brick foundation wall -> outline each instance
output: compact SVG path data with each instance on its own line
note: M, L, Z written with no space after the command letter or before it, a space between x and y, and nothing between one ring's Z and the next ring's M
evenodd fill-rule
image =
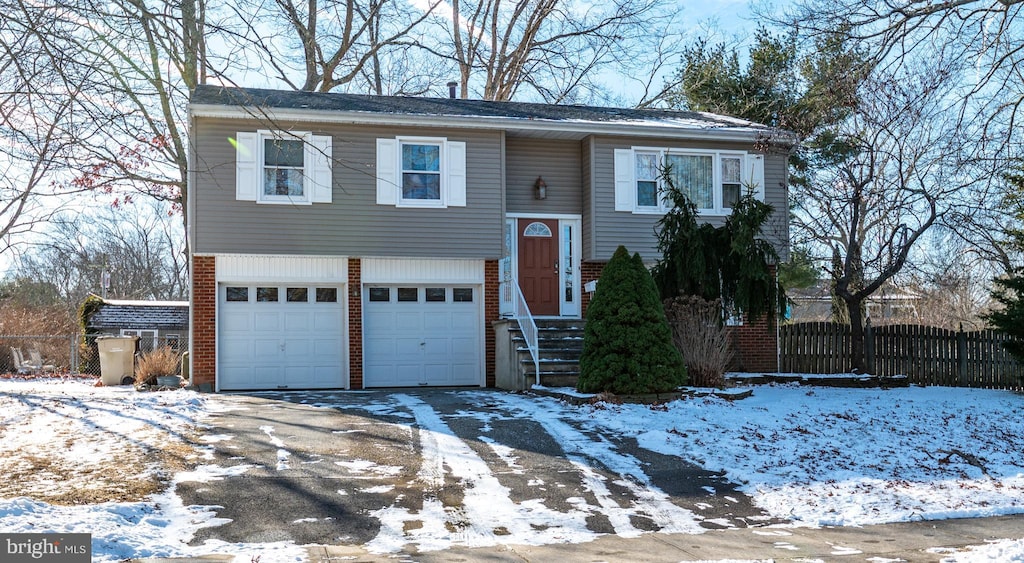
M591 299L592 294L586 291L585 287L588 282L598 280L607 262L588 262L584 261L581 265L581 315L585 318L587 308Z
M773 373L778 371L778 353L777 318L765 316L752 321L744 317L744 324L740 326L728 327L727 332L730 336L734 352L734 357L730 367L730 371L748 372L762 372Z
M499 262L495 260L487 260L485 264L484 298L485 314L484 322L485 326L485 386L490 387L495 387L496 383L495 363L496 359L496 337L493 322L500 318L500 289Z
M361 270L361 258L349 258L348 263L348 302L349 368L349 389L363 389L363 344L362 321Z
M216 258L211 256L193 256L191 272L192 343L190 352L192 367L191 377L195 385L214 385L216 380L216 306L217 294L216 271Z

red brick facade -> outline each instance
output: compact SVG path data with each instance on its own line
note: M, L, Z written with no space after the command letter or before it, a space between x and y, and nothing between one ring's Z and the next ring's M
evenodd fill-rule
M743 372L762 372L773 373L778 371L778 345L777 322L776 318L764 316L752 322L745 317L743 326L728 327L727 332L731 336L734 353L734 358L729 370Z
M349 389L363 389L363 352L361 274L361 258L349 258L348 263L348 293L349 377Z
M485 386L494 387L496 383L495 365L496 351L496 337L492 323L500 318L500 289L499 262L495 260L487 260L484 267L485 273L484 291L485 307Z
M192 298L191 305L192 321L191 338L192 342L190 354L192 366L191 376L194 385L214 385L216 378L216 310L217 293L216 272L216 258L211 256L193 256L191 272L191 286Z
M587 308L591 299L592 294L586 291L586 284L599 278L606 264L605 262L581 262L581 289L582 293L581 298L581 315L585 318Z

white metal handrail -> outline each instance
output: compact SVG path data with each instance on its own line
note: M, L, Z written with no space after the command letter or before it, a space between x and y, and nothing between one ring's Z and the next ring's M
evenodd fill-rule
M501 284L508 286L501 289L503 294L512 293L512 317L517 321L534 364L536 385L540 385L539 351L539 333L537 325L531 313L517 281L514 276Z

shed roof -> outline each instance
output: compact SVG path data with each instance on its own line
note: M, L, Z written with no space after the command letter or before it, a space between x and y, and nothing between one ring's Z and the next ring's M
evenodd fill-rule
M187 301L135 301L107 300L89 320L88 329L126 329L187 330L189 323L189 305Z

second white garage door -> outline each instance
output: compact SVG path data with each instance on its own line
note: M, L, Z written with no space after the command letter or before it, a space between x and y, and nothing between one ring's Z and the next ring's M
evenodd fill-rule
M481 295L478 287L440 286L371 286L363 288L364 312L364 387L374 387L483 385L484 379L481 321Z

